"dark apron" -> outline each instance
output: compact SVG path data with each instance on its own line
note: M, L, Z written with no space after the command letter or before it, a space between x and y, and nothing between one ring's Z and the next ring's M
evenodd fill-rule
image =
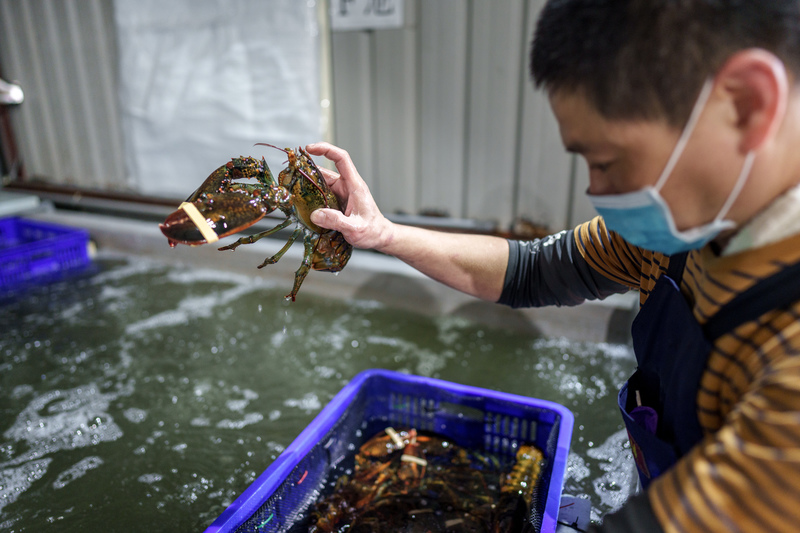
M632 330L633 345L638 365L637 370L619 392L618 402L627 430L642 486L646 488L652 480L663 473L703 438L703 432L697 416L697 393L714 341L723 334L774 309L785 308L800 299L800 263L791 266L738 295L702 326L695 320L691 309L675 281L681 278L687 254L672 256L667 272L659 278L633 323Z

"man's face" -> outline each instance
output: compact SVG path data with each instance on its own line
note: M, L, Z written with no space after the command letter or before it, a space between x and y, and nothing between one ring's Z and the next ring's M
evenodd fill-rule
M649 185L655 185L677 142L681 132L664 121L613 121L603 118L580 92L562 92L550 93L550 102L560 127L562 140L568 151L581 155L588 164L590 181L588 193L596 195L622 194L635 191ZM716 216L731 190L741 167L741 158L731 156L736 153L735 139L728 134L726 128L713 128L715 116L721 110L712 108L708 103L681 157L661 191L673 214L678 229L683 230L709 222Z

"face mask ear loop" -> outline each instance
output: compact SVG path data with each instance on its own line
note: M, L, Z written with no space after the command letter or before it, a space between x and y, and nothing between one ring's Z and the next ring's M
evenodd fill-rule
M668 161L654 187L658 192L661 189L677 163L698 121L713 88L713 82L710 78L705 81L703 86L684 129Z
M741 171L734 188L723 206L715 220L715 222L722 220L738 197L751 171L755 157L755 151L749 151L743 164Z
M733 190L723 206L719 214L715 219L715 222L722 220L738 197L750 173L755 157L755 152L751 150L747 155L745 160L739 177ZM768 135L772 135L780 126L786 115L787 99L785 96L779 99L778 108L776 112L780 119L774 122ZM784 64L780 61L779 65L780 69L775 73L780 83L780 87L787 87L788 83Z

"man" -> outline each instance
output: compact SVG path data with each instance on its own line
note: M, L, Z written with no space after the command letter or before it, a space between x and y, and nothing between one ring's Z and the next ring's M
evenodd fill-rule
M323 209L311 215L316 224L340 231L353 246L375 249L396 256L435 279L477 297L512 305L574 304L632 288L639 289L642 306L632 331L639 368L620 393L620 404L644 489L596 531L800 531L800 89L800 1L655 0L651 1L550 0L542 11L534 40L530 66L536 84L546 89L566 147L587 160L590 177L588 194L602 217L542 241L520 243L491 237L444 234L392 224L382 216L346 151L324 143L309 145L308 152L332 159L340 174L326 172L326 178L346 204L345 214Z

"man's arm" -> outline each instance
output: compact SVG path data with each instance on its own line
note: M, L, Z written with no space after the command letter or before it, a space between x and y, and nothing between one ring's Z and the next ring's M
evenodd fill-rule
M591 267L581 252L573 230L567 230L544 238L531 241L509 241L509 258L504 287L499 303L515 307L570 306L579 304L587 300L602 299L612 294L628 292L630 287L605 276L595 269Z

